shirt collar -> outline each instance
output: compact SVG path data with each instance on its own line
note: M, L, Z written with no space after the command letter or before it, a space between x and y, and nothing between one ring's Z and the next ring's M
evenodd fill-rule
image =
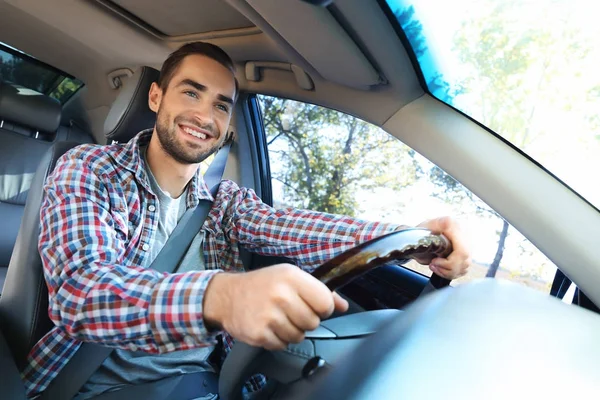
M141 155L141 149L145 148L149 143L154 129L148 129L140 132L120 149L114 156L115 161L119 165L133 173L138 181L143 185L146 190L154 194L150 184L149 178L144 167L144 161ZM199 200L206 200L215 201L209 190L200 172L200 167L196 173L189 183L187 205L189 207L194 207L198 204Z

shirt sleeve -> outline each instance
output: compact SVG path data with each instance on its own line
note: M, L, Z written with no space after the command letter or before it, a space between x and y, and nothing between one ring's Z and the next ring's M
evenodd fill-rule
M235 187L231 200L232 216L231 221L233 234L242 246L255 253L272 256L283 256L293 259L300 267L309 272L340 253L359 244L382 235L399 229L406 226L396 224L366 221L349 217L312 211L289 208L283 209L276 209L263 203L253 190Z
M194 348L214 344L216 332L208 332L203 319L202 300L210 279L219 271L196 271L173 274L163 273L131 264L131 249L117 226L121 222L115 213L110 191L105 183L88 164L70 152L61 158L45 186L45 196L41 209L41 228L39 248L49 293L49 315L54 324L78 340L101 343L107 346L156 353Z

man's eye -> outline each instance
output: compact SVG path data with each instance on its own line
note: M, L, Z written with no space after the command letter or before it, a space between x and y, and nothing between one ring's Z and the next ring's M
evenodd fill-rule
M223 111L228 113L229 109L226 105L220 104L218 104L217 107L218 108Z
M193 91L185 91L184 93L188 96L194 98L196 98L197 100L198 96L197 93Z

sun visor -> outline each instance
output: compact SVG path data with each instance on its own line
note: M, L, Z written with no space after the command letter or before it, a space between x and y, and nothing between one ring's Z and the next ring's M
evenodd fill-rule
M365 89L381 83L379 74L345 30L325 7L319 7L300 1L246 0L251 7L276 30L279 35L286 41L326 80L354 88Z

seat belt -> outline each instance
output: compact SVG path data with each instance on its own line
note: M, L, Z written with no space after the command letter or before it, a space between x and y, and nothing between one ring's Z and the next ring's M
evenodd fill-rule
M70 360L62 369L37 400L53 400L72 399L114 349L90 342L83 342ZM209 200L200 200L199 204L194 208L186 211L157 256L149 267L160 272L172 273L176 268L186 253L194 238L200 230L206 218L213 203ZM224 172L231 145L231 140L219 150L210 166L204 175L204 179L211 192L212 197L215 198Z

